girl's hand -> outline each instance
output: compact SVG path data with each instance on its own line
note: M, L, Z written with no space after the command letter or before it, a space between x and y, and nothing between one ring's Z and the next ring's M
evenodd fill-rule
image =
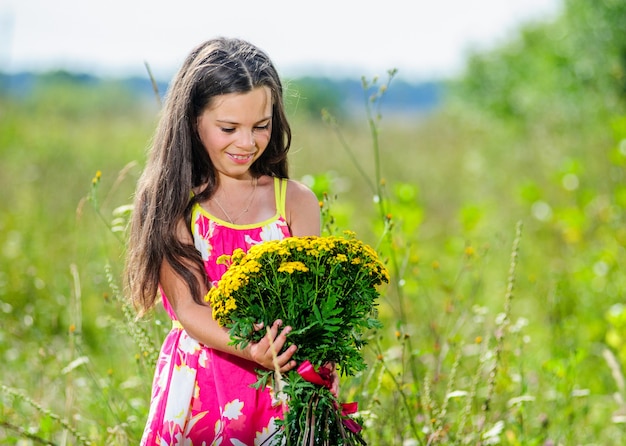
M285 351L279 354L287 340L287 335L291 330L291 326L285 326L279 334L279 329L282 325L282 321L277 319L267 331L266 335L258 343L251 343L249 346L250 355L252 360L268 370L275 370L278 366L279 372L284 373L292 369L296 366L296 362L291 359L298 347L294 345L289 346ZM256 330L264 329L263 325L259 325Z

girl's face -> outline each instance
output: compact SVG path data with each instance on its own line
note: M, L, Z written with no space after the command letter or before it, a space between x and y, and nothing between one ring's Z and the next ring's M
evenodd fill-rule
M250 166L262 155L270 140L272 120L272 99L271 90L267 87L263 86L246 93L231 93L215 97L210 104L197 119L197 129L200 139L206 150L218 174L240 179L249 177Z

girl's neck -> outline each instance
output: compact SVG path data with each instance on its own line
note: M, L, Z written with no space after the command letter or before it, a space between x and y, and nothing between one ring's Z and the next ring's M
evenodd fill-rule
M217 193L225 191L229 192L237 189L249 187L255 180L255 177L249 173L245 175L240 177L235 177L224 175L218 175L215 191Z
M225 182L225 178L221 177L218 186L209 201L214 213L219 213L224 219L232 224L237 224L249 211L254 202L259 178L251 176L247 178L234 178L230 177Z

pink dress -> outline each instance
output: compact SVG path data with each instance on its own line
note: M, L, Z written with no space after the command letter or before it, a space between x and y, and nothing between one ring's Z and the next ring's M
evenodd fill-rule
M162 303L173 321L173 326L163 343L155 371L149 414L141 445L237 445L241 446L268 445L272 443L271 437L276 431L275 420L283 417L282 402L277 399L271 388L256 390L249 386L257 380L255 372L256 364L228 354L206 347L188 335L177 320L165 297ZM248 249L253 245L264 241L282 239L290 235L285 216L285 198L287 181L275 178L276 210L275 217L261 223L249 225L234 225L214 217L197 204L192 212L192 231L195 245L203 257L206 273L214 285L225 271L226 266L217 264L215 260L223 254L230 254L237 248Z

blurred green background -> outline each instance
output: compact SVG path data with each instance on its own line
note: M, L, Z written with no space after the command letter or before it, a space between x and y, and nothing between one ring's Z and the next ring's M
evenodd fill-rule
M343 394L360 402L368 443L396 445L433 444L623 444L626 439L626 412L623 368L626 363L626 2L569 0L556 21L526 25L500 47L470 55L462 76L414 87L396 79L337 81L312 77L288 79L286 93L294 136L290 161L292 177L308 182L321 198L330 197L327 209L338 228L350 228L388 258L393 280L381 299L380 316L385 325L365 350L371 370L342 384ZM97 79L64 72L37 74L25 88L14 76L2 75L0 95L0 371L1 380L0 443L6 444L137 444L147 415L154 354L169 327L162 312L135 323L119 289L124 249L124 220L159 114L159 105L152 93L125 80ZM517 222L522 222L518 256L511 260ZM425 94L418 106L401 102L417 90ZM321 109L329 110L335 120L322 120Z

